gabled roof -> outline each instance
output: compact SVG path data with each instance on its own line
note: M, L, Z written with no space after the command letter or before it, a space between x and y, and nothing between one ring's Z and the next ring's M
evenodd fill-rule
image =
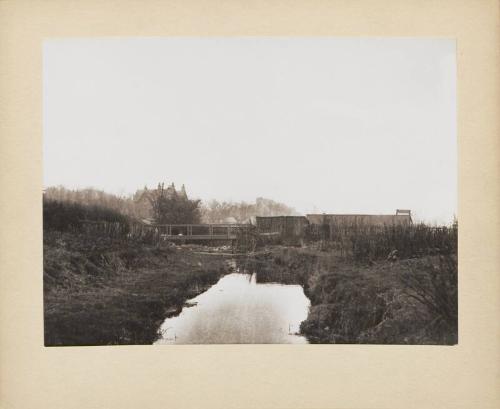
M154 195L163 190L165 197L170 198L176 195L185 199L188 198L184 184L178 193L173 182L165 188L163 183L158 185L158 188L154 189L149 189L145 188L136 192L136 202L140 202L154 197Z

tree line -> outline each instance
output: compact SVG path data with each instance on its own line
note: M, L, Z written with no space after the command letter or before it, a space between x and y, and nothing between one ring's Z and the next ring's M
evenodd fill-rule
M250 221L256 216L274 216L295 215L299 214L294 209L285 205L266 198L258 197L254 203L240 202L231 202L212 200L202 206L201 210L203 219L206 223L224 223L229 222L246 223Z
M78 219L115 221L127 219L148 221L153 223L168 224L227 223L249 223L257 216L296 215L296 211L292 208L272 200L260 197L256 199L255 203L239 202L232 202L212 200L204 204L202 201L188 198L184 186L178 191L173 184L166 187L163 183L159 183L153 190L146 187L139 189L132 195L115 195L95 188L75 189L69 189L63 186L57 186L49 187L44 190L44 219L49 225L56 226L61 223L74 224Z

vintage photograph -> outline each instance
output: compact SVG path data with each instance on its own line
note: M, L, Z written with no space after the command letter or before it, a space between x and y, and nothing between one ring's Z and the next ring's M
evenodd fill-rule
M363 344L458 345L456 55L455 40L439 38L241 37L132 37L128 38L66 38L45 40L43 48L43 285L45 346L212 344Z

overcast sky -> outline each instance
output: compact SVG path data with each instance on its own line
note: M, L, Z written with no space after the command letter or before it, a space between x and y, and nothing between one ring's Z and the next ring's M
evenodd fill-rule
M186 186L189 195L204 200L253 201L260 196L282 202L302 213L394 213L396 208L412 209L417 218L431 222L449 222L457 211L456 73L454 40L436 39L299 38L125 38L121 39L68 39L47 41L44 45L44 186L63 185L70 188L94 187L115 193L131 193L145 185L153 187L160 181Z

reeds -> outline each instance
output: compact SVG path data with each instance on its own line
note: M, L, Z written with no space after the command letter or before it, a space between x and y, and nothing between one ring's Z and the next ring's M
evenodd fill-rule
M378 226L354 224L348 225L322 224L324 225L309 225L306 231L306 237L309 242L322 242L321 248L335 250L343 257L359 261L367 261L385 258L389 256L397 258L415 258L427 255L438 254L457 254L458 225L436 227L423 224L399 225L388 225Z

